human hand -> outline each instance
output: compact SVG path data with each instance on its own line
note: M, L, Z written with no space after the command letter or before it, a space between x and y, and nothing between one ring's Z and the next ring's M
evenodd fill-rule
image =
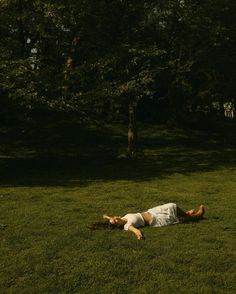
M110 217L108 215L104 214L103 217L104 220L110 220Z
M138 240L144 240L145 238L142 232L140 231L136 233L136 236Z

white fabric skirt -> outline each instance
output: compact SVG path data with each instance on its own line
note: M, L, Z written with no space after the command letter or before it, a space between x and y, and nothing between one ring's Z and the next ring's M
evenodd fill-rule
M177 205L174 203L169 203L163 205L157 206L148 210L147 212L151 213L153 217L153 219L150 225L150 226L155 227L160 227L169 225L179 223L179 220L177 216Z

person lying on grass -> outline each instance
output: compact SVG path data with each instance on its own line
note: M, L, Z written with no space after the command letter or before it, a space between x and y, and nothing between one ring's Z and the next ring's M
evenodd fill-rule
M157 206L146 211L141 213L129 213L122 217L118 216L109 216L105 214L103 215L104 223L99 222L92 225L90 229L94 230L102 228L122 228L135 234L135 235L139 241L145 238L142 232L139 228L144 226L159 227L175 224L182 222L191 221L196 221L203 218L205 210L203 205L200 206L196 212L192 209L186 212L181 209L174 203L170 203L158 206Z

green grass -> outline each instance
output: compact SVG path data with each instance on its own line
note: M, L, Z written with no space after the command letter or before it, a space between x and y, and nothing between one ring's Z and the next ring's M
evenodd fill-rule
M146 126L141 129L140 144L144 154L136 160L117 159L117 150L124 150L125 144L124 129L111 127L84 131L78 126L65 125L61 126L53 126L35 130L29 129L22 133L14 130L1 129L0 163L1 171L0 204L0 293L135 293L236 293L236 165L235 138L224 132L203 132L163 126L151 127ZM98 221L103 213L123 215L128 212L142 211L153 206L173 201L185 209L195 208L202 203L206 205L206 219L197 223L182 224L160 228L143 228L146 240L138 241L128 232L116 230L108 231L90 231L86 225Z

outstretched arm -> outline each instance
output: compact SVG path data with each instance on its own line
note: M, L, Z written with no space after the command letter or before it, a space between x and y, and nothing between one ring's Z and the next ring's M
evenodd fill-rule
M128 231L133 232L136 236L138 240L140 240L145 239L143 233L142 234L141 230L138 229L131 225L130 227L129 225Z
M105 214L103 216L104 221L105 220L110 221L111 217Z

